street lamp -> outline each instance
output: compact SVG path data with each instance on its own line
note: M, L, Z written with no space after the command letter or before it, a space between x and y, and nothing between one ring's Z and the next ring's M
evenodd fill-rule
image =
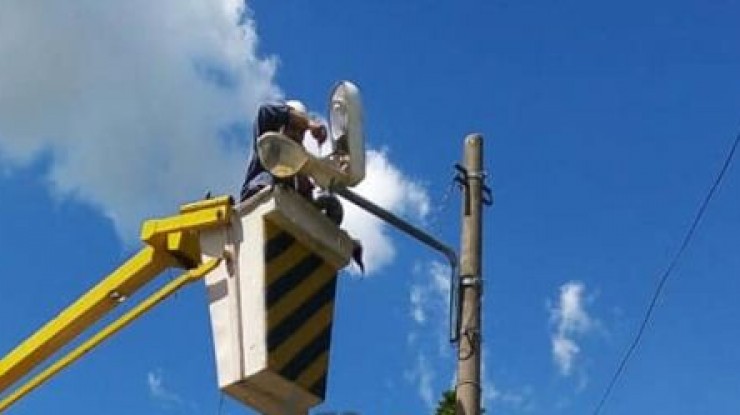
M336 85L331 94L329 105L329 116L331 153L325 157L317 157L307 152L302 145L277 132L268 132L259 137L257 146L258 154L263 165L270 173L279 178L289 177L299 174L311 177L318 186L326 190L334 186L348 187L358 185L365 178L365 153L362 120L362 107L358 88L352 82L342 81Z

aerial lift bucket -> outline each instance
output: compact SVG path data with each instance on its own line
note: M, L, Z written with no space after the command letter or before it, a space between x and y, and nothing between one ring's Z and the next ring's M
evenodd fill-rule
M325 397L335 295L338 271L349 263L353 246L353 240L306 200L292 190L278 186L261 192L237 207L230 226L201 233L201 247L206 260L227 253L226 260L206 277L219 387L224 393L266 415L290 415L307 414L308 409L322 402Z

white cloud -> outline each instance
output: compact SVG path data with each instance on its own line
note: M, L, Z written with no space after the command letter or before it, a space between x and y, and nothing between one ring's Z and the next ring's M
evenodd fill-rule
M411 220L421 220L428 214L430 204L428 195L423 186L406 176L399 168L392 164L386 150L380 151L369 149L366 155L366 179L352 190L378 205L397 214L406 216ZM380 220L349 202L344 201L345 218L343 225L353 237L360 239L365 247L365 261L368 274L375 272L394 260L397 251L389 234L389 226Z
M405 372L405 376L408 381L416 386L416 389L419 396L428 408L431 409L436 405L437 398L438 398L433 385L436 375L434 370L424 353L418 353L414 362L414 366Z
M502 392L497 388L492 379L489 370L489 366L487 363L486 357L490 355L487 348L484 348L481 353L481 366L482 388L482 403L485 408L490 408L494 401L501 398Z
M422 287L417 285L411 286L410 295L411 311L411 315L414 321L418 324L423 324L426 322L425 303L424 305L425 297L425 293Z
M416 358L413 365L407 372L407 380L414 384L420 399L432 409L444 390L454 389L456 383L454 373L456 359L454 353L455 347L449 343L450 268L438 260L422 264L416 264L413 271L414 279L409 292L409 315L414 323L407 339L407 344L411 352ZM530 388L516 389L501 389L494 382L487 363L488 350L482 350L482 395L483 405L491 411L494 406L499 406L517 410L528 411L534 406ZM441 373L447 375L437 376Z
M83 0L73 2L6 0L0 7L0 55L4 57L0 72L0 159L4 168L25 166L42 157L50 159L48 180L53 193L60 198L72 197L99 208L112 222L124 239L131 240L137 235L141 219L176 210L179 204L202 196L208 190L233 193L242 178L248 146L223 137L224 129L237 123L248 124L259 102L281 94L273 82L276 63L275 58L260 58L257 53L257 32L241 0L134 0L119 2Z
M449 342L449 310L450 288L450 267L438 261L431 261L423 265L418 265L414 271L415 277L409 291L410 315L417 326L414 332L419 337L423 335L427 344L438 344L438 355L447 356L451 350L451 346ZM429 323L429 329L423 328Z
M551 348L553 357L561 375L569 377L572 373L576 359L582 350L577 342L578 338L591 331L598 324L586 311L585 285L577 281L572 281L561 286L557 305L550 310L550 318L554 328L551 338Z
M432 261L426 264L426 270L419 267L415 270L415 274L421 274L421 278L417 277L415 282L411 285L409 294L410 306L410 313L414 322L420 325L424 325L427 321L427 316L431 316L435 319L435 323L439 323L441 319L446 321L449 310L450 275L449 266L437 261ZM437 334L444 335L444 330Z
M202 197L206 191L235 194L243 177L249 144L226 133L236 125L247 128L259 103L282 95L274 80L276 58L259 56L256 28L242 0L177 0L106 2L87 0L72 2L9 0L0 5L0 55L5 57L0 72L0 171L26 166L40 159L49 160L47 178L51 191L59 199L73 198L98 208L112 223L124 241L135 241L142 219L175 212L179 204ZM367 152L367 179L355 190L388 210L420 220L429 212L429 199L424 188L409 178L390 162L387 150ZM368 274L380 269L394 260L396 252L386 225L346 202L346 227L364 243Z
M515 389L508 389L500 388L494 381L491 372L489 371L488 356L490 356L489 349L484 347L481 354L482 400L482 405L489 412L499 413L499 408L506 407L506 408L524 412L530 412L534 407L534 400L532 396L532 391L530 387L526 387Z
M446 366L446 370L451 369L452 356L447 334L448 324L449 278L449 267L437 261L431 261L423 264L416 264L413 271L414 279L409 292L409 314L414 324L408 336L407 345L415 358L412 366L406 371L406 380L414 386L420 398L430 410L434 408L443 391L455 386L447 383L435 383L441 365ZM433 349L437 344L437 351Z
M178 405L183 404L183 399L177 394L167 389L164 385L163 374L161 369L156 369L158 370L147 372L147 384L150 395L154 399L165 406Z

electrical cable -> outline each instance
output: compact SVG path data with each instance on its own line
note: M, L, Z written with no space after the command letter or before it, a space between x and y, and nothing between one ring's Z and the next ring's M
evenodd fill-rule
M666 283L693 237L703 216L719 185L723 179L733 159L740 140L740 133L738 133L730 150L727 155L721 168L709 190L695 215L692 223L684 237L678 250L674 255L668 266L663 272L655 289L638 330L635 336L621 359L619 364L593 412L593 415L598 415L601 411L610 397L614 387L624 372L626 366L636 349L650 321L656 305Z
M449 213L450 199L456 184L454 180L450 180L450 182L441 195L431 198L430 205L430 209L427 221L427 226L434 234L442 234L441 223L448 218L445 217Z

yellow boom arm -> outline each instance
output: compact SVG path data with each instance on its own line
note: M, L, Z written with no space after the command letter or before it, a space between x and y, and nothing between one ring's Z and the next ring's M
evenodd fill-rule
M146 221L143 226L141 238L148 245L130 259L0 360L0 394L17 383L109 312L169 267L175 266L188 269L186 273L169 283L118 319L60 358L0 401L0 413L38 386L183 286L206 275L218 265L219 259L202 264L199 241L199 231L227 225L231 221L232 201L228 196L195 203L181 207L179 215Z

